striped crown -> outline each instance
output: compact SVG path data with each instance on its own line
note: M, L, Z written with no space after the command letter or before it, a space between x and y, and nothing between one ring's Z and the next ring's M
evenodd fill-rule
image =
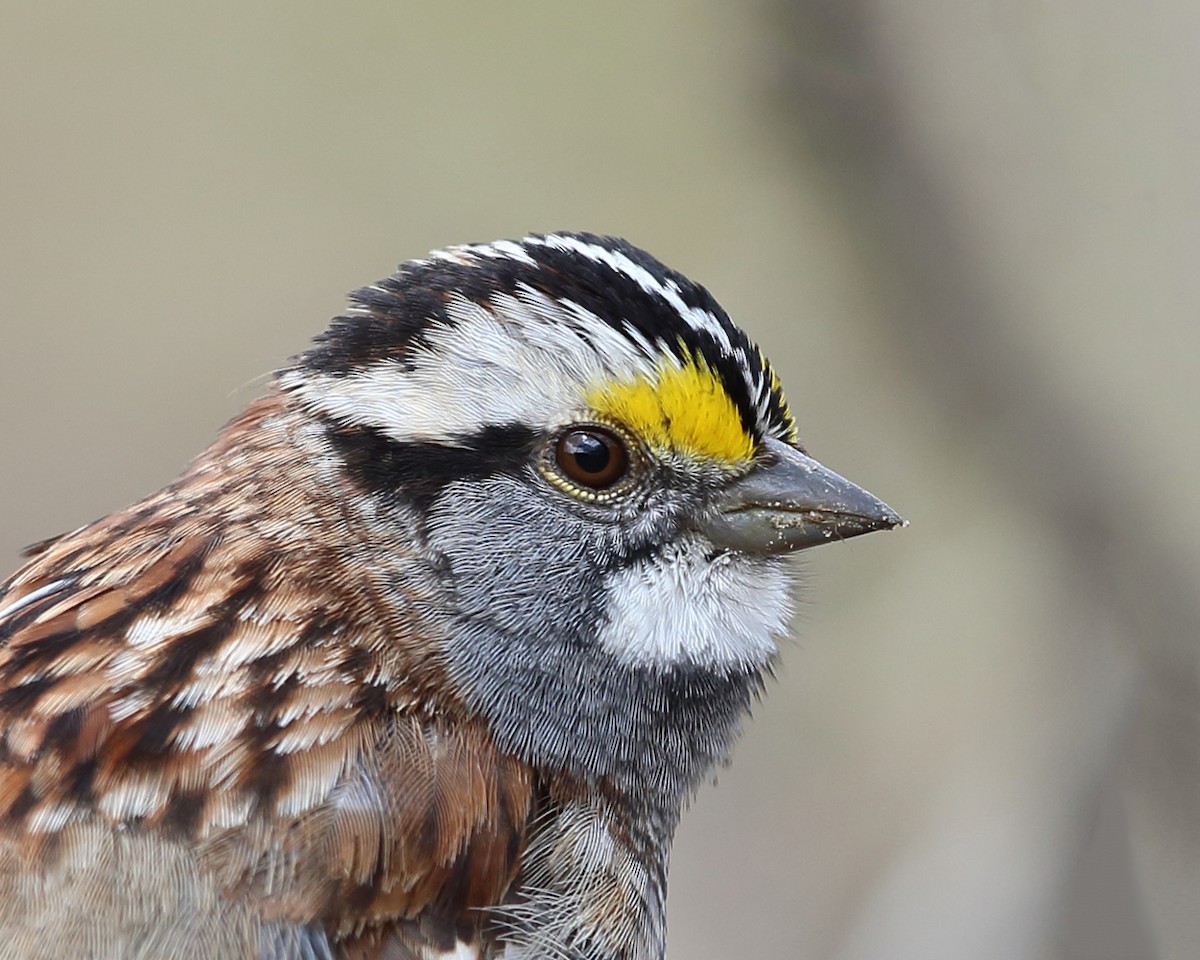
M538 422L544 406L535 381L577 381L583 406L632 426L645 441L720 460L745 461L767 435L795 444L798 433L778 380L765 356L705 289L624 240L581 233L555 233L508 241L450 247L405 264L393 276L352 293L349 306L298 360L290 378L314 377L326 385L322 411L346 423L373 423L398 440L429 439L450 443L483 427ZM461 384L457 395L441 394L447 381ZM440 394L425 401L417 394L420 389ZM403 411L384 409L392 402L405 404ZM536 363L516 355L537 354ZM395 385L389 396L381 380Z

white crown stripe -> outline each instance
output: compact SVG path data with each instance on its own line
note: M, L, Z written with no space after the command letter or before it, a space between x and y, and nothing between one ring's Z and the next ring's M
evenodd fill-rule
M573 237L558 235L549 235L545 237L527 237L524 242L529 245L543 246L568 252L574 252L595 262L600 263L636 282L642 290L665 301L673 307L682 319L695 329L703 330L713 336L720 348L727 354L732 353L732 346L727 330L711 312L698 307L689 307L680 297L678 287L670 281L664 283L647 270L636 263L623 254Z
M487 244L467 245L456 247L451 249L458 252L464 252L478 257L493 258L506 258L515 260L528 266L536 266L535 262L520 243L508 240L503 240Z

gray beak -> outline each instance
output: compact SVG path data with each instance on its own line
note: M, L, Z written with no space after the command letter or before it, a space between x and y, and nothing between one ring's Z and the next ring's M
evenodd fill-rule
M765 456L750 473L731 483L718 498L703 528L716 546L756 555L782 554L875 531L906 525L905 521L884 502L781 441L769 438L763 444Z

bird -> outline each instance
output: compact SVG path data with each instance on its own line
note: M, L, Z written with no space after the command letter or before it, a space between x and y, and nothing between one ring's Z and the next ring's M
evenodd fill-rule
M904 524L892 508L808 455L771 363L707 290L622 238L561 231L440 249L363 289L173 483L133 505L28 549L23 566L0 586L0 955L17 960L193 958L197 960L654 960L664 955L667 870L672 836L689 800L727 758L749 709L762 693L789 625L797 551Z

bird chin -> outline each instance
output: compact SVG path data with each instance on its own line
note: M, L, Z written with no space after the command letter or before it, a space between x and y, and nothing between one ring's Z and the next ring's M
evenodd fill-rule
M755 557L734 551L713 552L712 544L699 536L681 539L662 552L612 574L607 583L606 622L598 637L602 648L625 666L656 669L687 666L722 672L764 668L776 656L779 639L785 635L792 610L791 597L795 569L782 557Z

